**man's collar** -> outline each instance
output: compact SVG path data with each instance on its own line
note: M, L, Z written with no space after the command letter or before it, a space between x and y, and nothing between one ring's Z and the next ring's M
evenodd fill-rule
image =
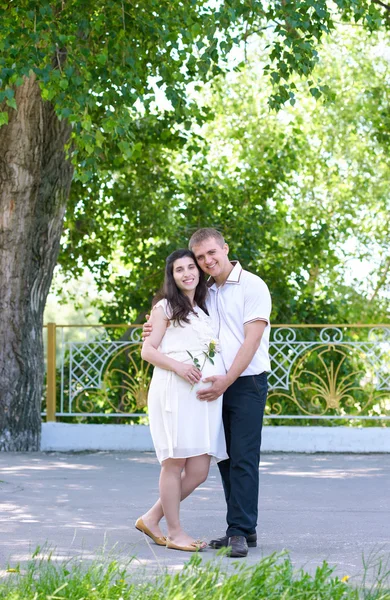
M228 277L225 283L232 283L239 284L240 282L241 274L243 269L238 261L230 261L233 266L233 268Z
M223 285L228 284L226 283L239 284L240 282L241 274L243 269L238 261L232 260L234 261L230 261L233 266L233 268L228 277ZM215 282L214 278L210 276L207 281L207 286L208 284L209 289L215 289L213 290L219 289Z

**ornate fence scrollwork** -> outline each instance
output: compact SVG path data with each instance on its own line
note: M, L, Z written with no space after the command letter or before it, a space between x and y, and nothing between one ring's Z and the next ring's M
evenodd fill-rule
M86 389L77 394L75 398L76 412L92 412L97 404L109 411L126 414L143 409L147 406L147 394L150 381L150 365L141 359L139 344L126 345L110 356L105 365L99 388Z
M265 418L278 420L299 419L308 420L325 419L336 423L354 419L381 420L384 424L390 421L390 326L353 326L349 325L297 326L289 325L273 327L270 341L271 371L269 375L269 393ZM140 358L141 327L113 327L105 326L76 332L71 340L62 335L60 372L61 376L60 408L56 415L75 417L146 417L147 392L152 372L152 368Z
M390 418L390 341L389 330L382 327L369 329L338 326L324 326L323 328L297 327L292 336L290 327L274 329L270 345L271 358L270 389L266 414L269 418L292 419L344 419L348 420L357 418L378 420Z
M65 409L68 404L68 415L98 416L109 417L139 416L144 413L147 405L147 393L151 376L151 365L142 360L140 353L141 327L131 328L124 332L116 330L112 332L107 331L89 332L84 341L68 342L66 355L68 359L67 369L69 374L68 393L68 402L61 401ZM122 332L121 338L116 337Z

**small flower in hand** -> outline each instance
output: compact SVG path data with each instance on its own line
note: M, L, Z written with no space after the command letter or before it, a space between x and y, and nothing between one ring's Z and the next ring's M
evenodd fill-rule
M217 343L214 339L209 342L208 348L206 352L204 350L203 354L205 355L205 359L203 365L201 369L202 370L207 359L214 365L214 363L213 359L217 350Z
M217 347L218 344L216 340L211 340L208 345L206 351L202 351L205 357L202 366L197 357L194 357L187 349L187 352L191 358L195 367L199 369L202 372L206 362L206 359L210 361L213 366L214 362L213 358L218 350ZM192 390L195 384L191 386L191 390Z

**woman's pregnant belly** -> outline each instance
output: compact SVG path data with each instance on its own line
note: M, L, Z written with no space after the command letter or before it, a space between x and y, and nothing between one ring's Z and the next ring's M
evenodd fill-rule
M214 366L207 358L204 366L202 370L202 380L203 380L214 375L225 375L226 373L223 363L221 354L217 353L213 358ZM211 388L212 382L203 383L201 380L200 383L196 385L196 390ZM200 364L203 365L203 360L200 360Z
M217 353L213 358L214 366L207 358L202 370L202 379L193 389L196 391L200 389L205 389L211 386L212 382L202 383L202 380L206 378L215 375L225 375L226 373L223 363L221 354ZM161 390L166 384L167 380L171 374L171 372L158 367L154 367L154 370L151 385L149 391L154 390ZM184 383L187 383L190 391L191 385L183 379L179 377L175 374L174 377L177 378ZM204 358L203 359L200 355L198 359L202 367ZM185 362L189 365L189 360Z

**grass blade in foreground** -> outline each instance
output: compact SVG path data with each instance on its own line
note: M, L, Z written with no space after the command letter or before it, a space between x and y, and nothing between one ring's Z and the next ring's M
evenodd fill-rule
M0 583L0 600L188 600L242 600L390 600L389 577L382 576L372 586L359 589L347 582L347 577L340 579L333 574L333 570L325 561L312 575L302 570L295 570L288 554L273 554L262 559L254 565L247 566L244 562L232 561L224 562L223 553L219 552L215 560L204 563L199 555L192 556L180 573L173 575L151 574L135 567L130 560L125 567L117 561L83 564L74 559L64 563L55 563L49 558L43 560L32 559L24 569L17 566L8 569L9 576Z

